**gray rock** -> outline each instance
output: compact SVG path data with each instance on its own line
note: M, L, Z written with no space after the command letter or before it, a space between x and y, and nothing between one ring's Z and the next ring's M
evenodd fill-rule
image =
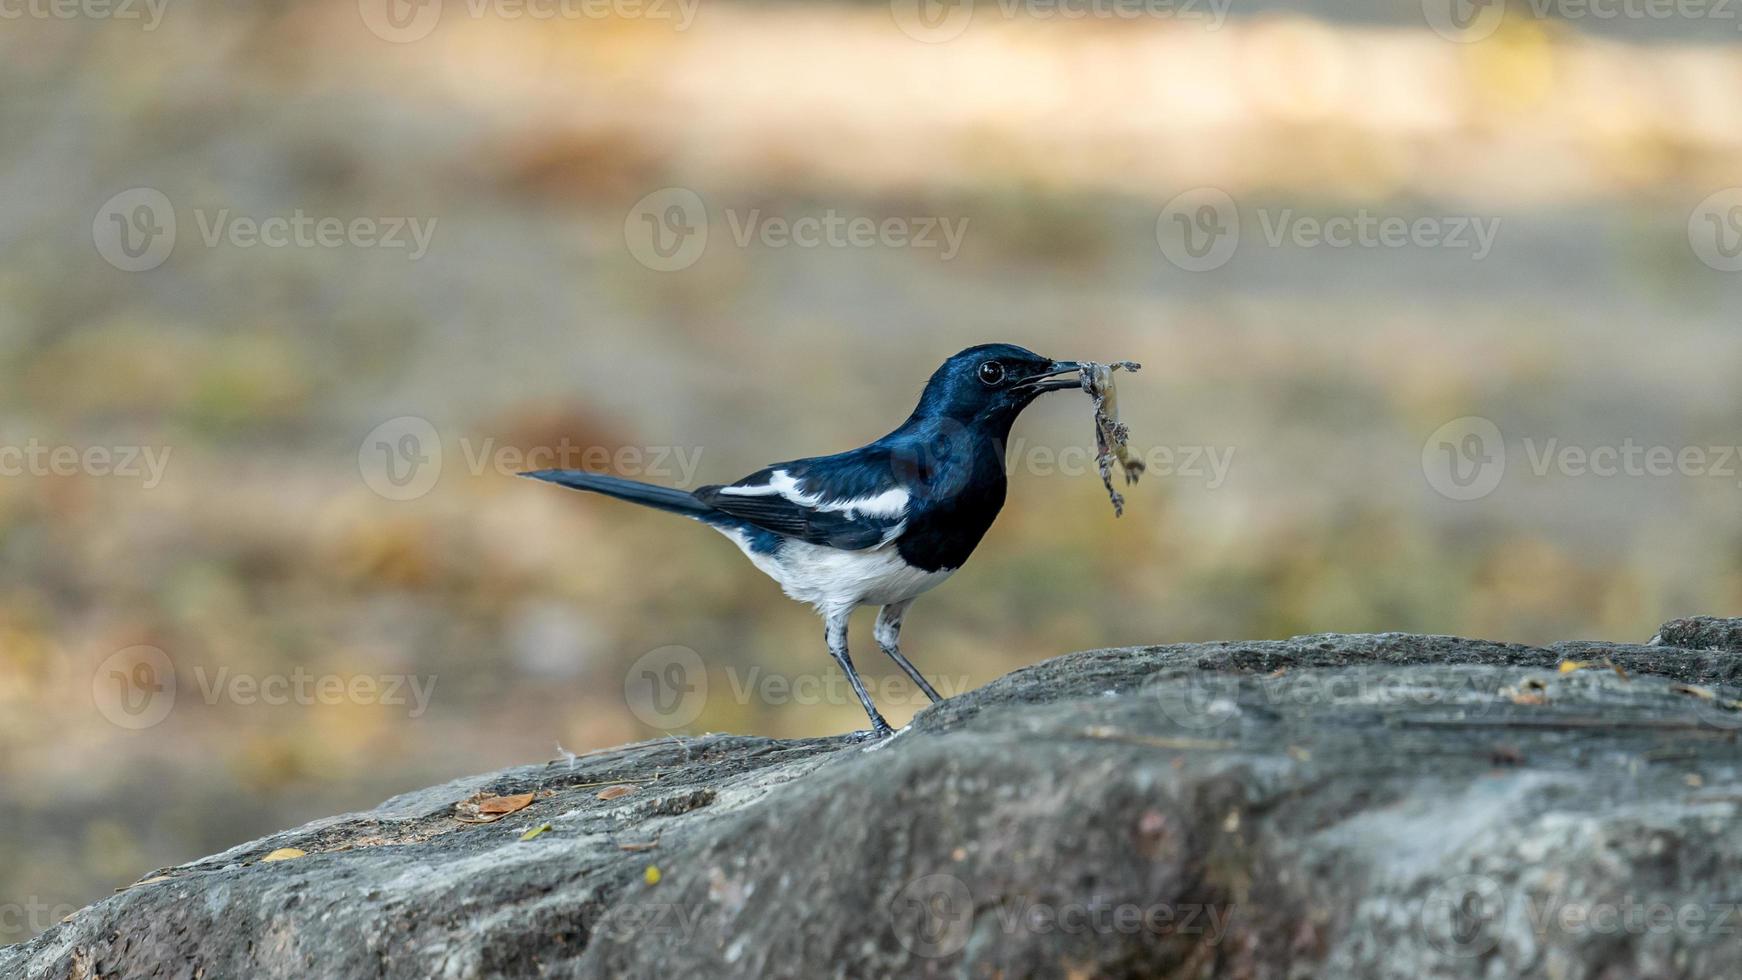
M1666 645L1694 649L1707 649L1734 652L1742 651L1742 618L1692 617L1670 621L1664 624L1652 640L1650 645Z
M0 950L0 976L93 978L911 976L1704 978L1742 975L1742 880L1740 655L1674 645L1683 634L1667 628L1658 646L1569 643L1540 648L1404 633L1100 650L1051 659L925 711L898 737L874 747L843 738L784 741L729 735L671 738L451 782L159 872L25 944ZM489 825L458 822L456 806L478 794L539 793L532 806ZM633 782L630 794L600 800L602 785ZM263 863L277 848L301 848L307 857ZM1594 665L1561 673L1565 658Z

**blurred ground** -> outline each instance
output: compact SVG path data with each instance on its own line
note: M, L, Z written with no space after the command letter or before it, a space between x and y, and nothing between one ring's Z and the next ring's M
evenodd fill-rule
M1054 356L1144 361L1121 393L1138 444L1170 451L1116 523L1081 453L1091 443L1087 400L1052 395L1019 424L1009 507L971 564L909 616L908 653L948 690L972 687L1046 655L1104 645L1393 629L1537 642L1577 635L1643 641L1663 619L1742 605L1742 462L1734 458L1738 214L1742 110L1735 24L1687 18L1579 20L1483 6L1461 36L1415 5L1364 5L1349 22L1268 11L1043 20L982 5L967 22L913 20L899 4L656 7L626 16L509 17L503 5L175 4L154 21L28 13L0 23L0 941L18 940L147 870L442 779L681 729L813 735L857 727L863 716L822 652L819 626L716 536L672 518L513 479L529 450L674 485L728 481L767 462L854 446L896 425L936 361L969 343L1010 339ZM857 652L897 724L919 706L874 653L862 615ZM1665 449L1678 463L1601 474L1598 449ZM637 701L636 685L694 661L678 705Z

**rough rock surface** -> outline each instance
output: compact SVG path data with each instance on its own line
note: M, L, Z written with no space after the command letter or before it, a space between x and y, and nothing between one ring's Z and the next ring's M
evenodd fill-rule
M505 770L401 796L367 812L333 817L153 875L25 944L0 950L0 976L107 978L914 976L1705 978L1742 975L1742 805L1739 623L1668 624L1655 646L1575 642L1539 648L1436 636L1390 634L1088 651L1049 660L924 711L899 737L874 748L844 738L783 741L728 735L659 739L562 762ZM529 807L490 824L456 820L476 794L537 794ZM280 847L308 856L263 862Z

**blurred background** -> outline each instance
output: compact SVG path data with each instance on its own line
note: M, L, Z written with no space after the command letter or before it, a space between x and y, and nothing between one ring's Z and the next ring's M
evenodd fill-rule
M672 517L513 478L526 465L572 465L686 487L732 480L771 461L850 448L897 425L940 359L974 342L1015 341L1055 357L1142 361L1121 402L1151 472L1116 521L1092 465L1088 399L1055 394L1028 411L1015 432L1009 505L971 564L909 614L905 651L949 693L1063 652L1100 646L1394 629L1527 642L1582 637L1645 641L1664 618L1742 608L1737 299L1742 298L1742 24L1724 3L1132 0L750 4L707 0L389 0L229 3L188 0L10 0L0 5L0 773L0 942L17 941L153 869L449 778L682 731L813 736L859 728L865 719L824 653L818 623L716 535ZM921 705L872 645L865 611L854 622L857 658L897 725Z

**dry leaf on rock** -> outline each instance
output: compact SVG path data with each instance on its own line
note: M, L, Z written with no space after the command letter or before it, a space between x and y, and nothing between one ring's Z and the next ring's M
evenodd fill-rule
M531 792L506 796L477 796L455 805L460 812L455 819L465 823L487 823L494 822L526 808L532 804L536 798L536 794Z

